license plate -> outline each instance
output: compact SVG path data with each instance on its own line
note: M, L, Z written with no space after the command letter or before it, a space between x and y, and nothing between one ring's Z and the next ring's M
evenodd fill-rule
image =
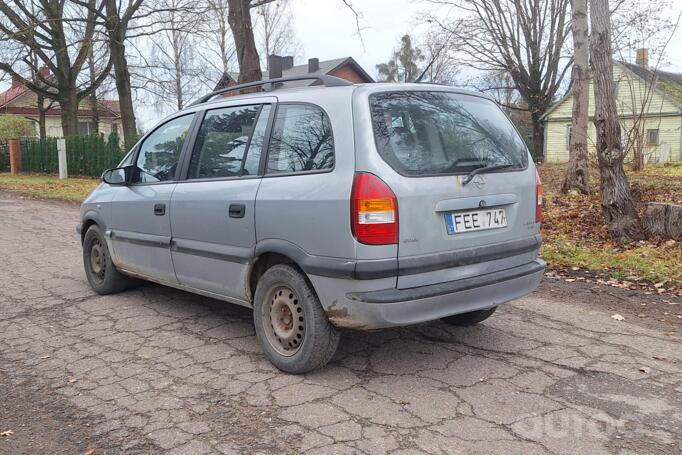
M507 227L507 219L505 209L487 209L483 210L449 213L445 215L446 226L448 235L452 235L457 233L484 230Z

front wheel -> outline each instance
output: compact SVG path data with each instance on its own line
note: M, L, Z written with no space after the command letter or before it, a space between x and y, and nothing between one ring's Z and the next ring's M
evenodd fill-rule
M458 326L472 326L477 324L487 319L495 313L497 307L493 307L485 310L481 310L465 313L459 314L442 318L442 322L443 321L448 324Z
M86 276L90 285L98 294L105 295L120 292L126 289L132 281L132 279L122 274L116 269L114 265L104 237L100 229L97 225L91 225L84 236L83 247L83 259Z
M268 269L258 281L254 298L254 322L257 337L268 359L279 369L289 373L300 374L322 367L330 361L339 345L340 333L329 321L312 287L303 274L290 265L278 264Z

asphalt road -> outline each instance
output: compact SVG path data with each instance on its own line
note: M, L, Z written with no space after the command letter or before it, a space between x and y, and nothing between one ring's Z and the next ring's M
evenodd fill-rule
M0 436L0 453L161 453L181 454L234 453L678 453L682 452L682 348L677 330L627 317L623 322L610 319L611 312L591 303L552 296L548 289L503 307L495 316L476 328L452 328L438 322L413 327L367 333L345 332L337 355L326 369L303 376L285 375L274 368L262 357L247 309L151 284L115 296L96 296L87 285L82 268L80 244L74 230L78 209L72 205L24 200L0 192Z

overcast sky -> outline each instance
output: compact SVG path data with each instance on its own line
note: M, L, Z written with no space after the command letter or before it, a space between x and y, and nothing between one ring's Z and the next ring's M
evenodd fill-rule
M419 26L418 18L425 5L416 0L355 0L351 2L357 11L362 14L361 23L363 45L356 33L355 16L340 0L293 0L292 10L294 16L296 35L301 43L306 58L317 57L323 60L352 55L370 75L375 76L375 64L388 60L400 37L407 33L413 33L415 27Z
M373 77L376 73L375 65L388 59L394 47L396 47L401 36L408 32L412 34L419 34L424 28L420 23L419 18L429 5L423 0L355 0L351 2L362 15L364 48L355 34L355 17L343 4L343 0L292 0L296 34L302 45L305 58L317 57L322 60L352 55ZM682 23L667 48L667 63L664 69L682 73ZM682 0L672 0L672 5L669 11L669 18L674 21L682 8Z

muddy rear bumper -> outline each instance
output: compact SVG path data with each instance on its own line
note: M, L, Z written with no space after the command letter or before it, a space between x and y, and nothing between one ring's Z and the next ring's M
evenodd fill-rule
M389 289L348 293L342 298L338 298L329 306L325 308L330 321L338 327L362 329L372 329L395 326L409 325L438 319L447 316L490 308L521 297L535 290L541 281L546 264L540 258L523 265L469 278L430 285L404 289L393 288Z

